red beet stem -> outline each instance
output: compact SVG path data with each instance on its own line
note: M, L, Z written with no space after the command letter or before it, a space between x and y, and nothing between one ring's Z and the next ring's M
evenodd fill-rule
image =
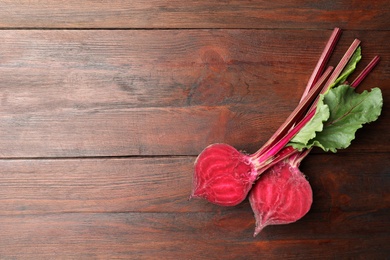
M315 113L315 110L313 110L304 117L304 119L299 122L295 127L291 129L291 131L286 134L283 138L270 148L264 152L260 154L258 154L254 157L252 157L252 161L258 170L259 174L265 170L264 166L268 166L272 162L272 158L279 153L294 136L311 120Z
M367 76L379 62L380 58L379 56L375 56L370 62L363 70L355 79L351 84L350 86L354 88L358 87L358 86ZM339 75L346 65L348 61L353 54L357 47L359 42L361 41L355 40L355 42L350 46L348 55L347 56L347 52L342 59L337 67L338 72L335 70L336 73L338 73L336 78L333 76L336 80ZM307 149L303 152L299 153L297 153L297 160L301 161L309 154L312 149ZM325 85L324 89L329 87L333 82L329 82L331 83L327 86ZM305 94L305 92L302 97L303 99ZM312 109L315 107L314 105L311 109ZM347 59L345 60L343 62L343 59ZM339 64L344 64L343 66Z
M251 156L257 157L262 153L267 150L277 143L291 128L306 112L308 108L311 104L317 97L317 96L321 91L321 87L322 85L330 74L333 68L334 67L328 67L328 68L314 86L298 105L295 109L286 120L273 135L256 153Z
M296 153L292 155L294 155L295 156L293 160L293 163L297 166L295 167L299 167L300 164L303 159L311 152L312 148L308 148L310 149L306 149L301 152L296 151Z
M320 94L324 94L329 90L331 86L337 79L340 75L343 70L359 45L361 40L355 39L346 52L342 58L325 84ZM309 110L310 111L315 110L319 99L317 95L316 99L313 103Z
M291 146L287 146L282 149L275 155L271 157L267 160L262 165L258 165L259 169L257 171L258 174L260 174L263 172L264 172L280 162L298 153L299 153L296 149ZM257 164L256 160L252 162L255 164Z
M306 116L305 116L303 120L299 123L284 137L265 153L266 156L273 156L277 154L296 134L311 120L315 113L315 111L313 110Z
M339 76L356 50L360 44L360 40L356 39L355 39L338 64L326 83L325 82L325 87L321 93L322 94L323 94L328 91L329 88L335 81Z
M371 61L363 70L356 78L351 84L350 86L354 88L356 88L367 76L373 69L378 63L380 59L380 57L379 56L375 56Z
M332 70L331 66L327 70L312 88L309 86L314 83L309 81L306 90L309 90L307 95L305 92L302 96L301 102L280 128L275 133L265 145L257 152L253 156L255 159L256 165L261 169L264 164L266 165L270 163L270 159L277 154L307 122L314 116L315 110L318 100L318 93L324 94L338 77L347 64L360 43L360 40L355 39L344 55L331 75L329 75ZM301 122L286 135L285 134L307 110L307 107L311 104L311 106L308 113ZM317 65L320 64L314 71L311 78L315 79L318 75L324 62L323 57L321 57ZM328 43L331 46L338 36L340 32L339 30L335 29L334 34ZM326 47L322 56L329 56L329 48ZM326 78L328 78L322 90L321 87ZM307 154L304 154L301 159L302 160ZM313 99L315 100L312 105L311 103ZM299 125L301 128L297 128Z
M314 70L308 82L304 92L302 96L301 101L303 100L310 90L318 80L323 72L328 61L340 37L341 33L341 29L337 28L335 28L332 33L320 57Z

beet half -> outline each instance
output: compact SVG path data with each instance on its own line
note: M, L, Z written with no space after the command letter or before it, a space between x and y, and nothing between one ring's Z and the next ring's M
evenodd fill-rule
M258 175L255 167L250 160L250 157L238 151L232 146L225 144L214 144L205 148L203 152L198 157L195 163L195 172L193 180L193 188L191 197L198 197L203 198L214 204L225 206L233 206L238 204L244 200L252 186Z
M294 154L289 158L279 162L262 174L253 187L249 194L249 201L255 216L256 222L254 237L265 227L269 225L289 224L295 222L301 218L309 211L313 201L312 190L308 181L300 170L299 165L304 156L299 158L299 154Z

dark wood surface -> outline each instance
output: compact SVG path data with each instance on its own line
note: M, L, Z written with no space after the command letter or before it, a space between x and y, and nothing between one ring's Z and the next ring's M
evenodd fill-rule
M390 100L390 5L389 1L234 1L73 1L21 1L0 1L0 259L261 259L386 259L390 254L390 115L388 107ZM335 65L355 37L362 41L363 58L357 69L362 69L374 55L380 55L382 60L358 90L381 87L384 99L384 108L379 120L359 130L351 147L335 154L314 150L303 162L301 168L312 184L314 200L311 210L304 218L293 224L267 227L256 239L252 237L255 222L248 200L236 207L223 208L200 200L189 200L194 160L204 147L214 142L224 142L251 153L265 142L296 106L313 69L334 26L343 28L343 34L330 62Z

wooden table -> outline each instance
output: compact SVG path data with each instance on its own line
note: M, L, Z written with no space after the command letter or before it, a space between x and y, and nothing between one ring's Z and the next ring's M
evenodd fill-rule
M165 1L161 0L139 1L79 1L7 0L0 3L0 259L257 259L384 259L390 255L390 112L390 22L389 1L273 1ZM266 227L258 237L252 238L255 222L248 200L236 207L224 208L199 200L188 200L191 189L194 160L205 146L218 142L229 143L238 149L253 152L265 142L296 106L312 71L334 26L342 28L343 33L330 63L335 65L355 37L362 41L363 58L357 70L362 69L374 55L381 55L381 61L359 89L382 88L385 106L379 120L359 130L351 147L335 154L314 150L303 162L301 168L312 184L314 200L311 210L304 218L293 224Z

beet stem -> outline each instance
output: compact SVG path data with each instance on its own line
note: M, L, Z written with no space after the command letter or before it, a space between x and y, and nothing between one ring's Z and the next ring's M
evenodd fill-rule
M356 50L360 44L360 40L356 39L355 39L338 64L332 74L329 78L325 85L325 87L321 93L322 94L323 94L328 91L329 87L334 83L339 76Z
M354 88L356 88L367 76L373 69L378 63L380 59L380 57L379 56L375 56L371 61L363 70L356 78L351 84L350 86Z
M318 81L309 91L307 95L304 92L301 101L294 111L290 115L288 118L263 147L253 155L255 161L258 169L262 169L267 165L272 164L272 159L298 132L315 114L315 109L319 99L318 95L326 93L335 80L337 79L358 47L361 40L355 39L342 58L330 76L329 75L332 69L329 68L322 76L323 81ZM298 125L290 130L285 136L285 134L306 111L310 111ZM328 79L321 90L322 83L327 77ZM303 153L301 160L308 154L309 153ZM306 108L311 105L310 110ZM311 100L315 100L313 104ZM322 64L322 61L318 62ZM314 72L315 74L319 72Z
M276 164L283 160L288 158L295 154L299 153L298 152L296 149L291 146L288 146L279 151L276 155L271 157L267 160L261 165L256 162L257 161L251 161L255 164L258 165L258 172L257 170L258 175L259 175L275 165Z
M324 87L321 91L320 94L324 94L329 90L331 86L337 79L345 67L359 45L361 40L355 39L346 52L336 67L326 83L325 83ZM310 111L315 110L319 99L318 95L317 97L308 111Z
M333 82L335 81L342 71L357 48L359 46L360 42L357 38L351 45L340 61L333 73L330 77L328 81L325 85L323 91L320 93L325 93ZM367 76L378 63L380 59L380 57L379 56L375 56L371 61L364 69L356 78L352 83L350 86L354 88L356 88ZM299 161L299 163L309 154L312 149L308 149L303 152L300 153L295 159ZM314 110L315 107L318 100L316 100L312 107L311 106L310 110ZM305 94L305 92L302 97L302 99L304 98Z
M315 109L307 115L289 132L279 141L269 149L267 150L263 153L256 155L252 160L256 166L257 170L258 170L258 174L260 174L266 169L265 166L267 166L273 162L273 157L277 155L286 145L307 123L311 120L315 113Z
M314 70L308 82L304 92L302 96L301 101L303 100L310 90L318 80L323 72L328 61L340 37L341 33L341 29L337 28L335 28L332 33L320 57Z
M328 67L328 68L314 86L298 105L295 109L286 120L273 135L253 156L257 157L263 153L277 143L291 128L306 112L311 103L315 100L317 96L321 91L321 87L322 85L330 74L333 68L334 67Z
M304 119L297 124L291 131L271 148L264 154L267 156L273 156L277 154L296 134L306 125L306 123L310 121L314 115L316 111L312 110L308 115L304 117Z
M324 49L315 69L314 70L310 78L305 90L297 107L290 115L287 119L281 126L273 135L256 153L256 155L260 154L280 140L280 139L306 112L307 107L314 101L319 99L310 95L309 94L312 89L316 89L320 87L325 81L328 76L333 69L333 67L328 67L328 69L320 76L324 67L329 59L336 44L341 34L341 29L335 28ZM320 93L326 92L327 89L322 89ZM336 75L334 72L331 77ZM329 78L326 85L325 86L329 83ZM339 69L342 65L339 64ZM340 71L337 76L342 72ZM351 55L352 57L353 51ZM347 61L348 62L350 56ZM341 69L343 69L345 65ZM306 97L310 96L310 98Z

